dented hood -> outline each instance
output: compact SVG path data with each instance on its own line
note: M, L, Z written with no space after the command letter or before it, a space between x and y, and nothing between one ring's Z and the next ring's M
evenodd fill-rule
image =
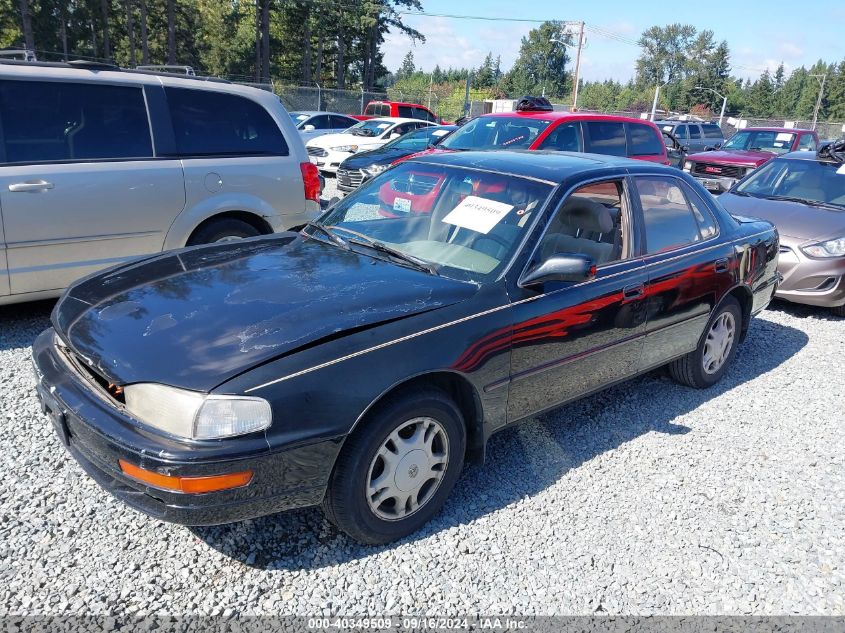
M474 294L475 285L443 278L342 249L310 238L288 234L230 244L183 250L165 254L84 279L68 289L54 310L53 323L60 336L82 360L114 384L154 382L206 392L232 377L259 364L293 352L302 347L325 343L330 357L330 340L357 331L455 303Z

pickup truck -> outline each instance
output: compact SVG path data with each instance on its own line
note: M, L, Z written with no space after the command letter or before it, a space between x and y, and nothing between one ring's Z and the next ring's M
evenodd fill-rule
M388 101L370 101L365 108L363 114L350 116L359 120L365 120L377 117L396 117L418 119L437 123L441 123L441 119L425 106L418 104L402 102Z
M719 194L730 189L736 182L775 156L793 151L804 150L816 151L818 147L818 137L815 131L799 129L785 128L756 127L740 129L718 149L688 155L684 162L683 170L700 180L707 190L713 193Z

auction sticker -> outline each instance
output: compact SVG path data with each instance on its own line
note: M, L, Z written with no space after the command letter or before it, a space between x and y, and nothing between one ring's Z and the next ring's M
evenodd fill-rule
M412 201L408 199L398 197L394 199L393 206L393 210L408 213L411 211Z
M791 133L778 133L776 137L777 142L778 141L789 141L793 138Z
M464 200L443 218L443 222L472 230L482 234L486 234L513 209L512 205L475 196L467 196Z

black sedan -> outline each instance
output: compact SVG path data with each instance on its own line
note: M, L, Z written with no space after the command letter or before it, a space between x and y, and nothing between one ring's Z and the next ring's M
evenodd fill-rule
M344 160L338 168L337 177L337 188L344 193L350 192L357 188L363 182L385 170L393 164L411 155L434 147L459 126L453 125L441 125L421 128L406 134L374 150L358 153Z
M778 235L769 222L732 219L692 178L676 170L621 158L538 152L460 152L413 158L372 179L301 231L164 253L83 279L68 289L53 311L52 324L32 346L40 399L66 448L95 480L126 503L156 518L190 525L223 523L321 503L328 518L360 542L384 543L414 532L440 510L467 460L482 460L490 435L520 420L665 364L678 382L700 388L715 384L727 371L752 316L767 306L777 286Z

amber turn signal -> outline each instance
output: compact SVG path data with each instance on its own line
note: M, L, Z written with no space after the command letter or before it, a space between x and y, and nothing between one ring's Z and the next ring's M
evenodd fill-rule
M122 460L118 460L123 473L136 480L157 488L191 494L206 493L235 488L247 485L253 477L253 471L244 471L220 475L192 477L182 477L166 475L141 468Z

